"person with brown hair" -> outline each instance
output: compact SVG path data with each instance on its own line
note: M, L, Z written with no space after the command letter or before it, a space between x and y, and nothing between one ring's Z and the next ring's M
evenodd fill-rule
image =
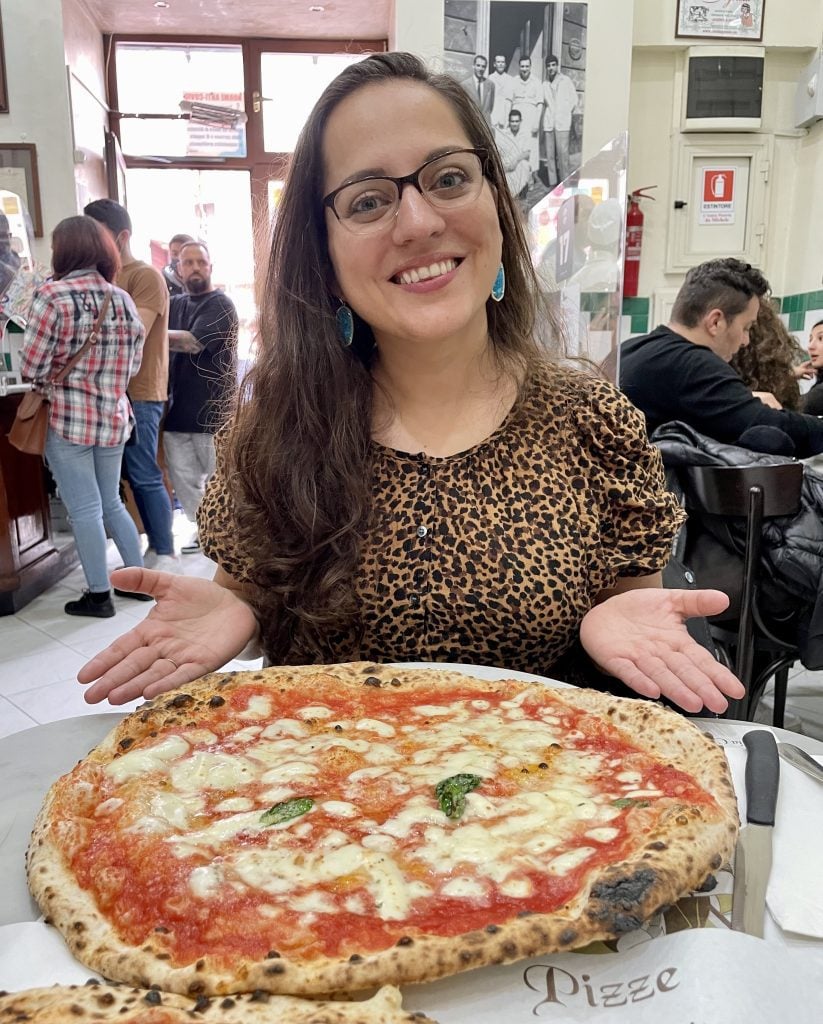
M749 344L741 348L732 358L730 364L754 395L770 405L772 397L777 404L772 406L798 412L802 406L799 380L813 376L815 372L804 351L782 321L772 300L765 296L761 301L756 321L749 332Z
M244 382L244 396L218 443L217 469L198 512L203 547L220 565L213 582L131 569L114 574L117 584L153 594L159 602L144 622L96 657L78 673L89 702L153 696L220 666L256 637L272 664L317 664L358 660L466 662L548 673L578 640L596 665L645 697L665 695L688 710L723 710L744 688L685 631L685 618L718 612L728 603L719 592L662 590L660 576L683 513L665 487L659 455L646 438L641 417L612 385L549 358L550 339L537 338L537 324L558 325L543 305L525 237L488 124L459 84L404 53L384 53L349 66L326 88L301 132L279 208L261 306L259 358Z
M823 416L823 320L819 320L811 328L808 346L811 366L817 379L809 392L804 396L803 411L810 415Z
M110 617L114 615L106 563L106 530L110 534L126 566L142 566L139 534L118 493L124 445L133 428L133 416L125 388L141 363L145 332L133 302L125 292L111 284L121 266L116 245L104 227L88 216L73 216L60 221L52 235L53 279L36 290L25 333L22 354L22 376L51 390L50 413L45 458L67 512L88 586L80 599L66 603L64 611L71 615ZM86 342L110 289L112 295L96 341L58 386L49 384Z

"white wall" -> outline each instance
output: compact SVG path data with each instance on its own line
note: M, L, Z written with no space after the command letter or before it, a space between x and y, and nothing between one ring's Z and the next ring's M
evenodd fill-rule
M0 141L35 143L37 150L41 205L45 238L35 240L35 256L47 265L50 261L50 233L59 220L76 212L67 79L63 43L61 0L1 0L2 22L10 114L0 114Z
M823 3L819 0L795 0L780 5L773 0L765 7L764 40L766 51L762 131L774 138L774 159L769 178L770 204L763 269L777 295L819 289L823 272L823 248L818 240L823 236L823 127L817 126L807 133L793 129L793 106L798 77L811 58L823 32ZM661 289L679 287L683 276L665 274L666 242L675 198L670 189L672 151L679 134L679 117L684 49L702 41L674 39L674 4L657 0L635 0L633 57L631 79L629 189L657 183L656 202L644 204L645 223L639 294L646 297Z
M77 160L74 167L78 211L90 200L107 196L108 192L106 175L104 134L108 121L107 114L102 33L89 14L83 0L62 0L65 62L70 69L70 89L75 151Z
M588 0L587 60L583 150L583 160L589 159L607 142L629 126L629 91L631 70L633 11L636 0ZM395 0L393 21L389 43L392 49L407 50L433 62L442 61L444 0Z

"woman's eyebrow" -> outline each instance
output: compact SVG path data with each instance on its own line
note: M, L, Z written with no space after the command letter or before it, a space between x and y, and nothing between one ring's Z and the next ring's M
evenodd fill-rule
M341 188L367 178L388 176L386 169L383 167L374 167L362 169L354 173L341 182L337 187ZM420 166L440 156L466 148L465 146L458 144L453 144L440 147L430 151L423 159Z

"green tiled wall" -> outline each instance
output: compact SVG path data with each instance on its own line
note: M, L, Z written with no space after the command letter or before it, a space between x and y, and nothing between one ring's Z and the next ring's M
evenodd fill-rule
M624 298L622 305L622 315L627 316L631 318L631 334L645 334L649 329L650 300L647 298L635 297L633 298Z
M806 313L810 310L823 310L823 291L814 291L785 296L780 301L780 312L789 314L788 327L790 331L803 331Z

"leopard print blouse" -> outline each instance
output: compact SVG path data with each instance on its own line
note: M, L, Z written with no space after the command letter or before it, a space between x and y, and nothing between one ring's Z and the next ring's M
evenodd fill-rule
M373 507L354 584L362 619L347 633L329 637L325 652L292 650L286 660L293 664L363 660L382 662L430 661L475 663L545 674L576 639L580 622L600 592L614 585L618 577L646 575L660 570L667 562L672 540L684 516L673 495L665 490L660 454L647 440L643 418L613 385L580 373L545 366L532 378L524 397L489 439L449 458L406 453L373 444ZM247 580L253 553L236 549L231 497L218 456L218 469L210 482L198 516L204 551L237 581Z

